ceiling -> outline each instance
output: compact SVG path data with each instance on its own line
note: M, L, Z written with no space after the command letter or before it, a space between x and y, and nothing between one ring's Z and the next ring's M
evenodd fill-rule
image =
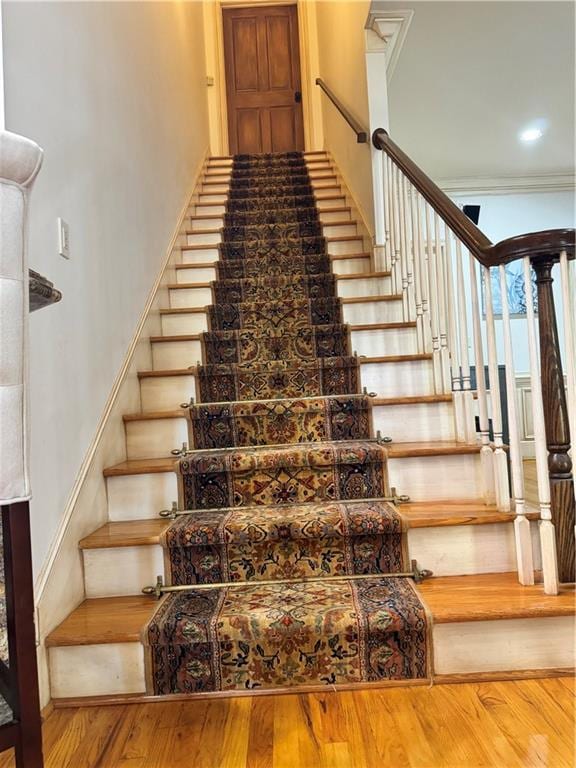
M460 0L456 2L436 2L432 0L407 0L403 2L372 2L372 9L413 9L414 15L389 86L390 126L392 138L430 175L438 180L477 177L531 176L573 173L575 162L575 54L574 49L575 7L572 2L543 1ZM544 119L548 124L543 138L533 144L522 144L518 139L519 131L537 119Z

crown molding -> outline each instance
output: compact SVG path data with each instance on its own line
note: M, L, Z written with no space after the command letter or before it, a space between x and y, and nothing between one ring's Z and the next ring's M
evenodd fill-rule
M367 53L385 53L386 69L389 82L392 77L411 22L414 14L414 10L396 10L390 11L370 10L365 27L367 31Z
M543 174L515 176L442 178L435 181L444 192L452 195L463 194L505 194L574 191L576 184L576 175L568 173L558 174Z

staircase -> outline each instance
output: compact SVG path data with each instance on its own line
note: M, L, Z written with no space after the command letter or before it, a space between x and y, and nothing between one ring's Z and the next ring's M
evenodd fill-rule
M335 165L325 152L305 153L304 157L341 312L340 322L348 326L353 363L359 373L360 392L336 392L367 401L373 423L371 433L356 436L374 451L382 451L386 485L374 496L392 498L392 514L400 517L409 560L435 574L415 588L427 611L432 643L427 674L404 675L415 684L431 678L440 681L561 673L573 665L573 591L565 588L556 596L544 594L541 585L523 586L517 581L514 515L489 502L479 440L462 438L452 393L436 393L433 354L419 351L417 322L404 320L403 295L395 293L389 271L376 271L370 241ZM186 241L168 287L169 305L160 310L162 334L150 337L152 369L139 372L141 412L124 415L127 460L105 469L110 522L79 542L84 562L86 600L48 637L52 697L57 703L141 699L145 696L181 694L181 690L154 689L150 682L149 628L160 603L141 592L144 585L154 585L160 573L166 583L186 582L191 571L177 569L166 557L167 531L174 528L174 519L159 511L170 510L175 499L190 501L183 466L196 460L188 444L209 452L221 447L200 442L204 435L196 401L207 392L206 366L215 350L205 332L212 330L225 299L221 267L217 267L231 185L232 158L209 159L187 223ZM379 680L352 677L329 682L344 685L394 684L401 678L383 675ZM369 567L368 574L402 569L387 562L387 568ZM300 681L300 688L326 684L328 680ZM284 600L291 587L287 586L268 599ZM538 541L534 534L535 569L540 569ZM537 511L529 509L527 516L536 532ZM270 686L273 691L291 685L288 679ZM337 335L335 325L322 342ZM252 450L260 457L266 452L261 447ZM234 581L230 575L212 581ZM410 498L402 504L395 493Z

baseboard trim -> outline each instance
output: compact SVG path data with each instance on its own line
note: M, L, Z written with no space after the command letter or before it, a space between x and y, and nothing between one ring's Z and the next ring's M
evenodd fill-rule
M573 677L576 672L576 668L572 667L566 668L547 668L486 672L478 672L434 675L433 681L434 685L456 684L521 680L555 678L562 677Z
M111 413L128 372L135 351L158 290L161 286L163 277L181 234L190 203L209 155L209 150L207 146L198 165L192 175L192 182L186 193L170 242L167 248L158 273L150 292L120 369L115 379L101 416L93 439L89 446L79 471L46 559L36 580L35 589L35 603L37 607L42 599L75 509L78 499L91 467L95 455L101 441ZM37 634L41 629L37 627Z
M164 702L200 701L204 700L269 696L329 693L403 687L419 687L437 685L448 685L468 683L517 681L522 680L573 677L576 671L574 667L568 668L557 668L492 672L435 675L432 679L408 680L396 680L367 683L353 683L330 686L318 685L287 687L276 689L241 691L220 691L191 694L171 694L162 696L145 694L123 694L53 699L51 703L54 709L91 707L98 706L114 706Z
M374 682L363 682L334 685L322 685L290 686L274 689L266 689L218 691L184 694L150 695L145 693L139 694L121 694L106 696L99 696L53 699L55 709L70 707L103 706L166 702L176 702L213 699L219 699L257 697L279 695L293 695L313 693L335 693L341 691L357 691L371 689L430 686L433 682L427 678L421 679L393 680Z

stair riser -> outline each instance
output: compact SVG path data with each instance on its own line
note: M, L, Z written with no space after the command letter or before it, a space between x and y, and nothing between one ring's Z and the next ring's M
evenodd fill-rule
M336 224L332 224L324 223L322 228L323 234L326 238L354 235L358 234L356 223ZM220 232L206 233L198 232L187 235L187 245L212 244L223 242ZM205 229L216 229L222 226L211 220L205 220ZM196 226L195 229L202 229L202 227Z
M478 455L472 454L437 457L423 457L390 459L390 482L399 492L408 494L414 501L455 498L451 487L454 483L448 472L457 472L459 493L458 498L478 498ZM107 478L109 517L111 521L125 521L157 518L160 510L171 508L172 502L178 500L177 478L175 473L167 472L113 477ZM415 471L416 477L406 482L407 471ZM439 465L447 468L443 474Z
M381 363L366 363L361 365L361 383L370 392L375 392L378 397L396 397L414 395L425 395L433 393L433 382L431 360L418 360L416 361ZM146 377L140 380L140 385L143 411L175 410L180 403L188 401L189 397L195 394L195 376L189 375Z
M228 198L228 188L218 187L211 188L204 187L199 191L198 202L201 204L222 204L227 202ZM313 183L312 187L316 196L324 198L328 197L333 198L343 198L342 190L339 185L336 185L332 182L327 184L324 180Z
M178 495L177 478L175 473L171 472L163 473L150 473L112 477L106 478L108 501L108 512L110 521L127 521L157 518L160 510L171 507L173 501L177 501Z
M572 668L575 662L574 646L576 642L573 617L535 617L537 618L469 622L435 625L433 629L434 668L435 674L460 674L518 670ZM144 649L140 643L120 644L73 646L50 649L51 694L53 699L110 694L145 692L144 665Z
M216 279L216 275L215 268L195 267L195 264L215 263L218 259L218 252L215 250L211 250L209 258L204 261L199 257L197 257L195 251L183 251L182 263L190 265L190 269L181 269L177 271L177 282L183 283L198 282L207 282L206 278L197 276L210 268L212 276L208 280ZM370 257L363 257L365 258L333 259L331 265L331 269L334 274L347 274L364 273L369 272L371 268Z
M311 176L317 175L318 173L322 174L335 171L332 165L326 158L325 160L314 162L307 162L305 166ZM208 164L205 171L205 178L210 179L214 177L221 177L230 178L232 171L232 165L224 166L216 166ZM290 166L295 169L299 166Z
M352 350L361 355L378 355L384 351L388 354L405 354L416 353L416 334L413 328L404 329L379 329L371 331L352 331L351 336ZM169 370L186 368L202 359L201 341L169 341L152 343L152 358L154 370Z
M161 316L161 323L162 335L166 336L175 335L192 335L201 333L208 330L207 314L204 312L200 313L172 314L166 314Z
M516 560L513 527L511 523L485 525L455 526L410 529L408 533L408 546L409 558L417 561L420 567L432 570L435 576L467 575L491 572L509 572L515 569ZM152 545L83 550L86 597L91 598L138 595L143 586L155 583L157 575L161 575L167 580L164 565L164 551L159 544ZM539 555L537 526L533 525L535 553ZM537 560L535 567L540 567Z
M390 278L386 277L380 278L362 278L337 281L337 295L344 298L367 297L371 296L390 295ZM193 288L181 288L169 289L170 308L193 308L205 306L214 302L211 287L195 287Z
M190 221L190 230L207 229L221 229L224 225L224 218L215 219L209 218L197 218L208 211L202 212L189 212L189 215L193 217ZM320 213L320 221L324 224L328 224L335 221L351 221L351 211L336 211L330 212ZM215 211L212 213L222 213L225 211Z
M209 243L194 243L194 245L205 245L205 247L200 247L192 249L183 248L182 253L182 263L207 263L217 261L219 257L218 249L214 246L219 242L220 234L213 235L205 235ZM340 256L361 253L365 251L363 241L361 237L353 240L337 241L328 242L327 249L329 255Z
M408 495L412 502L440 500L471 500L482 498L483 490L479 454L453 454L449 455L390 458L388 463L390 486L396 488L398 493Z
M402 305L401 300L373 301L366 301L348 304L343 304L343 316L344 322L352 325L403 322Z
M393 322L402 322L402 306L399 300L389 301L369 301L343 305L343 318L345 322L351 325L388 323ZM161 317L162 335L192 335L208 330L206 313L202 312L169 314L163 314ZM395 354L386 349L386 353Z
M325 189L326 187L330 189L338 186L338 177L333 173L326 173L326 171L312 173L310 180L312 185L312 189ZM221 177L219 179L211 178L210 181L215 183L206 184L206 180L204 180L200 188L200 194L222 193L227 195L230 190L230 177ZM280 177L271 176L272 182Z
M432 403L430 404L410 404L394 406L380 406L373 409L374 430L381 430L382 435L391 437L396 441L406 441L431 440L430 432L438 440L454 440L454 421L451 403ZM155 419L130 421L125 424L128 459L159 458L169 456L172 449L180 447L183 442L188 442L188 431L185 410L180 418Z

